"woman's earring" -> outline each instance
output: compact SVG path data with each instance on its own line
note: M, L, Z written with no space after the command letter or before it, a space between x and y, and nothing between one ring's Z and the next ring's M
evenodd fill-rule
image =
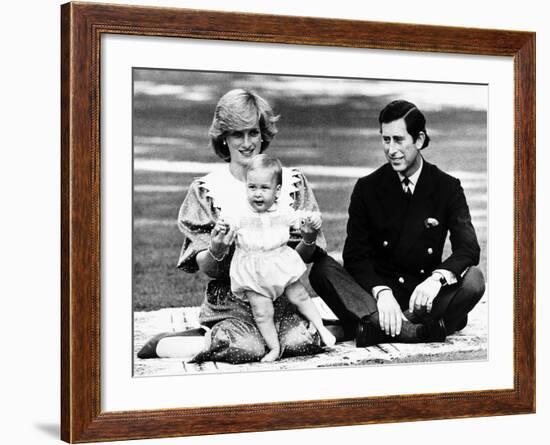
M227 143L225 139L223 141L223 145L227 145Z

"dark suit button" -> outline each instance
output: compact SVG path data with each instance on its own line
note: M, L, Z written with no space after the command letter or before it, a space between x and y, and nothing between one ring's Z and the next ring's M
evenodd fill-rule
M383 246L386 247L387 247L389 243L387 242L389 241L384 240L383 242Z
M424 269L420 269L420 273L423 274L425 273Z
M398 279L399 283L403 284L405 281L403 277L399 277Z
M427 253L431 255L432 253L433 255L433 250L431 247L427 249Z

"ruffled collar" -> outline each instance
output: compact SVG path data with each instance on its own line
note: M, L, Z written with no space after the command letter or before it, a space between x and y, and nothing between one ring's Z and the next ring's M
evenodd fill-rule
M238 180L230 173L229 168L224 168L215 171L199 179L199 187L206 191L206 196L212 199L213 206L224 213L231 212L245 212L250 207L246 198L246 192L245 183ZM287 168L283 168L283 177L281 191L277 204L281 208L293 206L295 193L299 190L297 184L301 181L300 174L297 170Z

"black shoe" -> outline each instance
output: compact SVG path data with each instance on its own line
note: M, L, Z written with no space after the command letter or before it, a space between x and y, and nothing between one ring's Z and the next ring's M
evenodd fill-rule
M137 354L137 357L141 359L148 359L159 358L156 352L156 348L160 340L164 338L180 336L184 337L195 336L204 336L206 331L202 328L193 328L188 330L179 332L166 332L158 334L149 340L140 350Z
M155 336L149 340L147 342L140 350L137 354L137 357L141 359L146 359L159 358L156 352L156 347L159 341L164 338L168 337L172 333L160 333Z
M381 330L379 326L369 321L360 321L357 326L356 335L356 347L365 347L372 346L377 344L386 342L386 336Z
M350 340L354 337L351 338L347 337L344 329L341 325L333 324L328 324L330 325L325 325L326 329L333 334L335 338L337 343L344 341Z
M407 309L407 310L404 311L403 314L408 321L414 324L417 324L422 322L422 320L413 310L412 312Z
M424 323L423 326L421 338L422 341L427 343L434 342L445 342L446 336L446 329L444 321L442 319L438 320L429 320Z

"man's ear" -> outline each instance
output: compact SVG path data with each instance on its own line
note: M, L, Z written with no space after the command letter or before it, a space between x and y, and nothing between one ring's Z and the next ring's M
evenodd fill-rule
M279 198L279 197L281 190L281 186L282 185L278 184L275 191L275 197L278 198Z
M425 138L426 140L426 136L424 132L420 131L418 134L418 136L415 142L415 145L418 150L421 150L424 144Z

